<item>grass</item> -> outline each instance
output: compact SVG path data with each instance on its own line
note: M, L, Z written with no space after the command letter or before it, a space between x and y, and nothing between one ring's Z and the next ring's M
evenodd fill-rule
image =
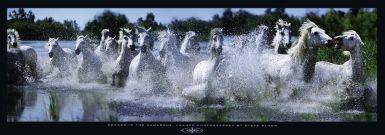
M50 103L49 107L50 117L53 121L58 121L59 119L59 114L57 104L57 99L56 95L52 94L48 97L50 98Z

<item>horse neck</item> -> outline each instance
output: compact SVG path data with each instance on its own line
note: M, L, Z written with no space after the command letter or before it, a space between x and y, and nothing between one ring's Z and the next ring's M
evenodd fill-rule
M220 55L216 54L217 52L215 51L219 51L214 49L211 51L211 55L210 56L209 61L214 62L215 62L215 66L218 65L220 57Z
M310 82L313 77L315 70L315 66L317 58L317 54L318 48L306 48L308 49L304 59L303 58L302 66L303 78L305 82Z
M280 35L278 31L277 30L275 37L274 36L272 44L274 47L274 52L278 53L276 52L278 52L280 40L279 39L283 40L282 39L282 36Z
M352 53L351 55L352 77L352 81L361 84L359 83L364 83L365 79L364 77L363 64L361 54L361 48L359 45L352 51L350 52Z
M130 53L130 49L125 45L122 44L122 46L120 54L121 56L125 56L129 54Z
M105 49L106 48L105 43L106 37L104 36L102 36L100 41L100 45L98 45L102 48L100 49Z
M180 51L182 53L186 53L188 42L189 44L189 38L186 36L183 41L181 46Z

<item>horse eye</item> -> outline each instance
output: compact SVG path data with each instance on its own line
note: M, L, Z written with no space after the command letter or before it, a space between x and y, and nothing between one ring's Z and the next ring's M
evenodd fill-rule
M314 32L314 35L318 35L319 33L318 32Z
M353 37L349 37L349 40L353 40L354 38Z

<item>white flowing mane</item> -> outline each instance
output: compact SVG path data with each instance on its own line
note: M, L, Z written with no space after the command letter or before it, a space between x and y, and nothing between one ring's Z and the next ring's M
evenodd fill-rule
M307 21L303 23L301 27L299 28L300 34L300 35L296 44L288 50L288 53L292 59L296 62L300 62L302 61L304 57L307 52L307 36L309 32L309 30L307 29L314 27L318 27L316 24L309 20L307 20Z
M20 46L20 37L16 29L7 29L7 35L12 34L16 36L17 47L18 46Z

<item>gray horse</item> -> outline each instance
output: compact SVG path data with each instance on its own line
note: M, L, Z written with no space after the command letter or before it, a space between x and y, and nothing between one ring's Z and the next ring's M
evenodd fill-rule
M37 54L35 50L31 47L29 46L21 46L20 44L19 36L18 32L14 29L8 29L7 32L7 80L8 84L14 84L16 85L29 83L35 81L36 81L40 78L37 71Z
M115 62L115 65L114 72L112 75L112 84L110 85L120 87L124 86L128 76L129 70L129 66L131 61L134 57L134 54L131 52L135 50L131 36L128 36L124 35L120 41L121 47L121 51L119 56Z
M78 74L79 82L84 83L88 83L94 81L101 83L107 83L107 78L105 74L101 71L102 63L99 57L98 58L92 49L92 48L90 44L90 39L86 36L79 35L76 41L76 47L75 52L78 56L82 51L83 56L83 60L81 64L81 66L78 70Z

